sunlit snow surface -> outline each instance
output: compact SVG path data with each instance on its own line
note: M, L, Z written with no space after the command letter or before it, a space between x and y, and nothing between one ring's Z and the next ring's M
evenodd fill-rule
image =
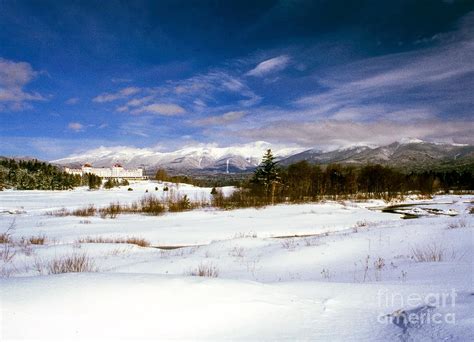
M13 247L15 254L10 263L2 261L0 341L21 338L49 340L53 338L114 339L121 338L285 340L407 340L472 340L474 327L473 244L473 215L469 213L474 196L439 196L419 204L414 208L434 207L450 213L457 212L458 216L434 215L403 221L398 214L383 213L372 208L386 205L381 201L357 202L331 202L226 211L206 209L160 216L122 215L115 219L103 219L99 217L52 217L45 212L62 208L76 208L91 204L104 206L113 201L128 203L140 199L146 192L165 197L162 184L143 182L119 189L92 191L81 189L70 191L0 191L0 234L14 222L13 241L40 235L48 237L45 246ZM64 256L85 253L93 260L99 272L55 275L39 274L36 266ZM442 321L426 321L404 328L391 323L395 310L417 309L425 304L433 305L427 319ZM148 239L153 247L105 243L77 243L78 239L86 237L121 238L130 236ZM175 192L198 201L209 198L211 189L182 185L169 187ZM443 251L442 262L417 262L413 258L413 249L436 248ZM210 267L218 271L218 278L197 277L189 275L200 266ZM188 246L170 250L154 248L158 246ZM443 294L446 298L445 303L435 299Z

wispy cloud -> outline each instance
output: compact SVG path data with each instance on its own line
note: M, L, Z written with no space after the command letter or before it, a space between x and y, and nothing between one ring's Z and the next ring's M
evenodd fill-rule
M243 118L246 114L245 112L241 111L231 111L220 115L207 117L202 119L196 120L192 122L194 125L201 126L210 126L223 125L231 123L239 120Z
M78 103L80 99L77 97L72 97L74 98L69 98L69 99L64 102L69 105L73 105Z
M234 106L234 108L255 106L262 101L262 97L254 92L246 83L242 78L222 69L216 69L205 73L199 74L182 80L174 81L169 81L158 87L154 87L140 88L140 97L129 99L120 92L102 94L100 98L96 98L96 102L107 102L122 99L127 99L128 101L119 105L115 110L118 112L129 112L133 114L147 113L172 116L170 115L175 115L184 114L184 112L195 112L200 113L208 110L208 103L212 108L211 113L221 109L222 106ZM229 97L233 99L233 104L228 102Z
M167 116L173 116L185 114L186 110L182 107L176 104L164 103L154 103L136 109L131 111L132 114L136 114L147 113L160 115Z
M104 93L99 95L94 98L93 97L93 102L102 103L116 101L116 100L128 98L130 96L138 93L141 89L137 87L127 87L113 93Z
M332 148L360 143L375 144L385 144L405 138L414 137L432 141L474 143L474 126L472 122L472 106L474 102L474 36L474 15L468 15L457 30L438 38L428 48L364 59L353 63L335 66L305 78L314 90L280 105L253 107L243 123L236 122L231 126L222 125L220 130L205 130L210 139L217 140L231 136L245 140L266 140L272 142L298 143L303 146Z
M84 126L84 125L78 122L70 122L68 125L68 129L73 131L78 132L83 131L85 127Z
M0 111L7 110L17 111L30 107L29 101L42 101L46 99L40 94L36 92L29 92L24 90L24 87L37 77L39 73L33 69L29 63L23 62L17 62L0 58Z
M320 84L324 90L298 98L295 103L300 110L327 108L320 113L322 117L338 119L358 119L351 116L367 109L371 110L377 107L377 111L360 115L360 118L377 117L392 114L387 119L403 117L407 121L414 118L444 116L469 117L474 99L474 66L474 14L465 18L463 26L458 30L446 36L432 47L408 52L393 54L363 60L330 70L323 74L314 75L313 80ZM473 33L469 36L466 31Z
M153 96L145 96L147 97L138 98L128 101L126 105L130 107L134 107L141 106L153 100Z
M235 131L231 133L237 136L249 139L263 139L269 141L274 141L290 143L297 143L303 146L324 148L328 149L362 143L380 145L387 144L407 138L414 137L426 140L474 144L474 130L469 121L459 121L447 122L439 120L421 120L412 125L408 125L404 123L384 120L367 123L358 123L345 121L325 120L320 122L310 123L297 123L289 121L276 122L263 127ZM222 132L228 136L231 132Z
M228 93L240 96L239 101L249 101L247 102L241 102L240 105L245 106L251 106L257 104L261 101L262 97L258 95L247 85L245 81L238 76L232 75L227 71L223 70L213 70L204 74L200 74L184 80L172 83L171 85L176 95L186 99L192 98L194 102L198 99L201 103L208 102L218 103L218 95L225 93Z
M247 76L252 76L261 77L266 75L270 73L282 70L286 68L290 61L289 57L285 55L280 55L282 56L275 57L264 61L258 64L257 66L246 73Z
M274 141L296 142L306 146L338 146L362 142L383 144L409 137L414 137L436 141L452 141L462 143L474 143L474 126L472 122L472 106L474 102L474 36L474 15L468 15L463 21L460 27L455 31L438 38L436 43L427 48L366 59L341 66L336 66L313 75L309 81L317 85L317 91L299 97L286 105L254 109L259 115L250 116L245 125L251 127L240 127L223 130L219 134Z

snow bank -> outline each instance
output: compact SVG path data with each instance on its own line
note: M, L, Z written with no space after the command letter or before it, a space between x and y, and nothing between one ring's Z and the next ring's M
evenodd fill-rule
M407 295L414 292L423 296L443 290L435 286L397 286L373 284L332 284L312 282L299 282L267 285L251 282L228 280L154 276L150 275L106 274L67 275L2 280L2 335L4 339L26 338L31 339L141 339L198 339L293 340L298 339L321 340L399 340L402 330L390 322L385 322L381 316L392 312L393 307L380 301L380 295L389 292ZM410 332L412 338L468 340L472 336L471 321L474 315L470 311L472 300L467 293L463 292L458 295L458 306L436 308L439 313L451 312L458 315L456 324L424 324Z

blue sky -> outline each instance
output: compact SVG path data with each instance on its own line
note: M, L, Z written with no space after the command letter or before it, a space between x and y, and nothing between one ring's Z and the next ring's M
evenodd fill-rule
M473 111L474 97L474 1L120 1L24 1L0 0L0 155L28 155L50 160L101 146L123 146L148 147L165 151L198 144L214 144L224 146L262 140L274 143L326 149L354 144L384 144L410 137L434 141L474 143Z

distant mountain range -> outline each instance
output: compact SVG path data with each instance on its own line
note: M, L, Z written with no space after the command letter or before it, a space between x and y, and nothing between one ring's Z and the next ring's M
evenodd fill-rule
M290 156L280 162L285 165L304 160L312 163L321 164L337 163L346 164L365 164L370 163L401 167L419 168L447 163L456 164L466 164L474 161L474 146L470 145L459 145L431 143L420 141L410 141L406 142L396 142L386 146L374 147L360 146L327 152L315 150L309 150Z
M52 163L68 166L79 166L87 162L98 167L108 167L115 163L120 163L126 168L139 167L145 167L148 171L162 168L172 171L206 173L241 172L253 170L260 162L264 152L270 147L282 166L305 160L311 163L322 164L336 163L358 165L373 163L400 167L417 168L443 164L468 164L474 162L474 146L470 145L443 144L426 142L419 140L409 140L379 147L357 146L329 151L322 151L313 149L307 150L292 148L272 148L271 144L262 141L249 144L223 148L217 147L190 147L171 152L159 152L148 149L140 149L125 147L106 148L102 147L86 153L52 161Z
M52 161L52 163L68 166L78 166L88 163L98 167L108 167L116 163L121 163L125 168L141 167L150 170L161 168L173 171L211 172L240 172L254 169L260 162L262 157L266 150L271 148L274 153L278 158L282 159L304 150L300 148L280 148L265 142L259 141L252 143L228 147L218 147L210 145L192 147L188 147L171 152L161 152L150 149L142 149L126 147L115 147L111 148L101 147L82 154Z

